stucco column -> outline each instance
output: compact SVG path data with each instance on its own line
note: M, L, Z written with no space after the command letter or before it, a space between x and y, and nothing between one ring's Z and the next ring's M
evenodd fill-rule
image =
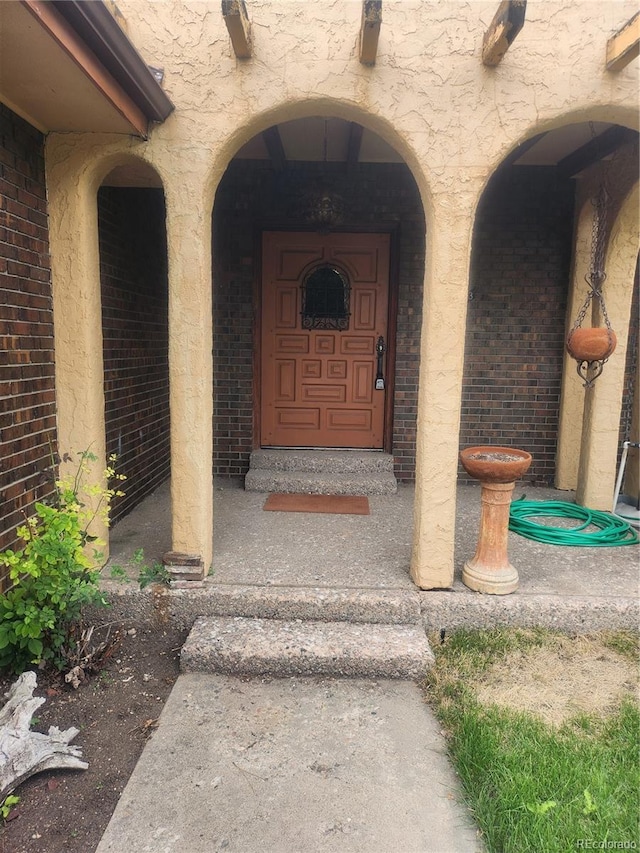
M210 569L212 558L213 504L212 469L212 292L211 269L211 227L210 210L196 189L205 183L203 176L187 176L182 172L178 172L165 183L167 223L169 307L169 359L170 381L172 537L173 551L197 555L202 559L205 575Z
M475 194L459 181L435 197L427 222L427 238L418 399L416 476L414 514L414 534L410 576L418 586L424 589L446 588L452 586L454 570L454 545L460 414L471 242L475 209Z
M575 360L564 350L562 383L558 429L555 484L557 489L574 490L577 484L584 405L584 391L582 380L577 373ZM592 232L594 209L590 199L584 197L577 202L576 221L574 236L572 271L567 303L567 310L565 332L565 341L590 288L584 277L590 272Z
M639 249L638 218L639 191L637 183L626 199L613 226L606 255L605 268L607 275L603 292L609 318L618 339L617 349L605 366L603 373L595 382L593 388L585 390L585 406L576 500L579 504L596 510L611 510L615 484L616 468L628 332L635 271ZM597 325L605 325L600 317Z
M61 465L61 473L73 476L77 469L78 454L88 449L97 459L88 463L90 470L83 485L104 485L104 475L106 448L105 437L102 328L96 186L88 159L78 155L64 137L48 138L46 152L54 322L56 393L58 444L60 454L70 454L73 461ZM104 556L108 556L108 538L106 526L97 519L91 527L92 533L105 541ZM85 503L89 506L97 500L84 494Z

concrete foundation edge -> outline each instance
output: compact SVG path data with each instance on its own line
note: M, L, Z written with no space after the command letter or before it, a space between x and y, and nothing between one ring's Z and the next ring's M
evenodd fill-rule
M453 591L417 591L413 594L420 609L423 623L427 631L491 628L501 626L524 627L542 627L577 633L591 633L606 630L637 630L640 623L640 602L636 598L544 595L528 595L494 596ZM165 624L189 630L198 616L237 615L222 613L212 587L206 584L202 589L184 590L155 585L145 589L109 582L103 585L111 606L87 611L87 619L98 624L114 621Z

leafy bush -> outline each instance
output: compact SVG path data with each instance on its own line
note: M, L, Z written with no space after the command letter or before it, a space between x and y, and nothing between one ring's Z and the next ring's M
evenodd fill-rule
M33 664L51 663L59 669L64 668L66 651L74 647L73 629L80 621L83 608L86 604L107 605L106 600L98 587L102 556L98 548L104 544L88 533L92 521L99 517L107 522L110 503L113 497L123 493L109 487L89 486L84 490L97 499L93 510L85 506L79 496L83 488L83 479L89 474L89 463L97 459L88 451L82 451L74 478L57 480L55 494L51 504L37 503L34 514L16 531L25 544L21 550L0 552L0 564L8 568L12 587L0 597L0 669L10 669L17 675ZM116 474L113 465L116 457L110 457L105 473L107 484L114 480L122 480L125 476Z

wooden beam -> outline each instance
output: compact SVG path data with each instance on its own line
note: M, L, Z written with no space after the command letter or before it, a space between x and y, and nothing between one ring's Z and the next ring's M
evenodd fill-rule
M522 143L508 155L505 158L500 165L500 168L513 165L515 163L529 150L537 144L543 137L547 135L547 132L543 132L526 140Z
M350 123L347 155L346 162L347 168L351 168L357 165L359 158L361 143L364 129L362 125L354 122Z
M375 64L379 35L382 19L382 0L363 0L362 9L362 17L361 22L359 59L362 64L371 66Z
M640 12L637 13L621 27L607 42L606 59L606 67L608 71L618 72L640 54Z
M636 140L638 136L637 132L625 127L615 125L605 131L562 159L556 166L561 177L572 177L612 153L624 144Z
M482 63L488 66L497 66L501 61L525 23L526 0L504 0L500 4L496 13L490 25L483 38Z
M262 134L270 159L275 170L280 171L286 169L286 156L279 131L277 126L274 125L266 130Z
M230 37L233 49L237 58L244 59L250 58L252 53L250 25L244 0L222 0L222 12Z

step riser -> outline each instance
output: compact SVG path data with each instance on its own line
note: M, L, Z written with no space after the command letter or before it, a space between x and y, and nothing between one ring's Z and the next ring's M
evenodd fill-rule
M237 675L246 677L267 676L281 678L301 676L360 678L409 679L416 679L426 674L428 667L418 663L410 657L389 658L384 661L359 661L349 657L320 658L310 655L306 657L301 656L297 659L277 657L269 657L259 658L255 656L250 660L239 656L211 655L204 661L200 658L194 659L182 654L181 659L181 673L203 672L211 674Z
M433 656L423 629L419 627L340 623L288 622L249 619L199 618L196 622L181 652L181 671L276 677L311 676L377 678L420 678L433 663Z
M308 494L361 495L371 496L396 494L397 490L397 482L393 476L388 474L369 475L317 474L259 469L250 469L245 478L245 491Z
M420 600L418 593L395 590L339 590L329 589L249 587L219 585L212 594L208 611L212 615L266 619L383 624L421 624Z
M378 452L360 451L344 451L264 450L253 451L250 458L250 469L245 478L245 490L264 493L273 492L296 494L372 495L388 495L397 493L397 482L394 475L394 461L391 455Z
M390 454L378 453L361 453L353 452L337 453L308 451L304 452L259 450L252 453L250 459L250 468L255 469L317 473L359 474L382 473L394 474L394 460Z

